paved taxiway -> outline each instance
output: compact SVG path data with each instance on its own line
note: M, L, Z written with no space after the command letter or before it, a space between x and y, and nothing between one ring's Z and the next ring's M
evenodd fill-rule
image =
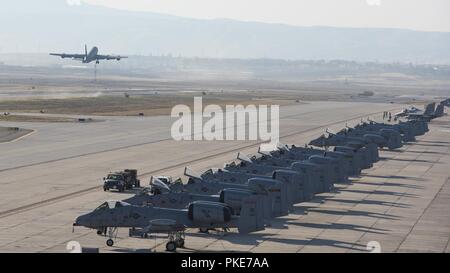
M101 189L101 178L109 171L127 168L136 168L143 174L142 180L145 185L151 174L181 175L184 166L188 165L198 171L213 167L220 167L224 163L233 159L239 150L252 154L256 151L257 142L175 142L170 139L170 117L104 117L104 122L80 123L6 123L1 125L36 129L35 133L19 141L0 145L0 251L12 252L65 251L66 241L77 240L85 247L100 247L102 251L146 251L155 246L157 250L164 250L163 240L126 238L126 231L120 232L114 248L106 248L104 238L95 235L95 231L79 228L72 233L72 223L75 217L94 208L107 199L121 199L130 195L114 193L104 193ZM448 151L449 119L445 117L435 121L428 135L420 138L418 143L406 146L399 152L383 152L382 156L386 158L351 185L339 186L335 192L320 195L311 202L298 205L294 213L286 217L274 220L272 228L252 235L242 236L231 234L224 236L206 236L191 232L186 241L189 251L269 251L286 252L309 251L365 251L367 240L378 240L385 251L410 251L415 250L448 251L449 225L449 216L443 206L449 203L448 169L450 165ZM397 105L383 104L323 102L282 107L281 112L281 130L282 142L303 144L324 131L323 126L338 129L342 128L347 120L356 121L373 113L401 108ZM432 225L433 233L427 230Z

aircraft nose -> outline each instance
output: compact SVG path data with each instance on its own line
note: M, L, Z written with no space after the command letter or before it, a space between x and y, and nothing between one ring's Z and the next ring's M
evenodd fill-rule
M84 215L82 215L76 218L74 223L73 226L80 226L89 227L91 223L90 219L90 215L88 214Z

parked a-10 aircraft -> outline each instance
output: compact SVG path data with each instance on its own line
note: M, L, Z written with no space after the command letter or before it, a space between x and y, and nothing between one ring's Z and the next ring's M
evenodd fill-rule
M65 58L70 58L74 60L79 60L83 63L89 63L95 61L97 65L98 63L99 65L100 60L115 60L119 61L123 58L128 58L127 56L113 55L99 55L98 52L99 51L97 47L93 47L88 53L87 49L87 45L85 45L85 53L83 54L77 54L55 53L50 53L50 55L54 56L58 56L64 59Z
M130 228L130 236L134 236L139 235L145 238L147 234L158 233L164 233L168 234L169 241L166 245L167 251L175 251L177 247L183 247L185 238L184 231L188 228L238 228L239 233L248 233L264 229L264 219L260 201L253 197L250 197L243 201L241 212L239 216L233 215L230 207L223 203L203 201L197 201L190 203L187 209L173 209L148 206L134 206L122 201L114 201L106 202L93 211L77 218L73 226L82 226L97 230L97 234L108 236L107 245L110 246L114 245L113 238L117 236L118 228Z
M167 233L170 241L166 244L167 251L175 251L177 247L184 247L185 230L193 228L203 230L237 228L240 233L245 233L263 230L272 218L288 215L294 204L310 201L316 194L327 192L333 189L335 185L349 182L349 176L359 176L362 170L371 168L380 159L378 150L386 147L391 150L397 149L429 131L428 126L429 121L444 114L444 106L450 104L450 99L441 102L436 110L434 103L427 105L424 112L413 115L406 121L401 121L396 124L386 123L379 123L369 120L352 127L347 127L337 133L332 133L327 129L328 136L323 135L308 144L326 149L279 144L275 150L268 152L258 151L258 155L250 157L239 153L237 157L239 162L232 161L220 169L210 169L199 175L194 174L186 167L184 175L190 179L186 183L166 177L153 177L149 188L124 201L106 202L93 211L78 217L73 225L86 227L97 230L97 234L107 236L107 245L112 247L118 228L130 228L129 236L145 238L151 233ZM418 109L408 109L417 112Z

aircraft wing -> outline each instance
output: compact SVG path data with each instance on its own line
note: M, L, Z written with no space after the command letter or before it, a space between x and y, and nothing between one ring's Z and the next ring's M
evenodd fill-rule
M69 54L61 53L63 54L57 53L51 53L48 55L57 56L58 56L62 58L66 58L79 59L84 59L85 55L83 54Z
M97 60L118 60L126 58L128 58L127 56L113 55L97 55Z
M420 110L418 111L414 112L410 112L406 114L409 116L424 116L425 114L425 112Z
M431 116L429 115L428 115L421 111L420 113L411 113L407 114L407 118L410 119L425 118L427 118Z
M395 114L394 113L394 117L403 117L409 114L408 113L406 110L404 110L402 111Z

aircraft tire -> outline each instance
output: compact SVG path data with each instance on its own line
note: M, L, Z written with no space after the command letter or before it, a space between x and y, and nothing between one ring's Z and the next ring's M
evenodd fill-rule
M112 247L114 245L114 241L112 239L108 239L106 242L107 246Z
M184 248L185 242L185 240L184 239L180 239L176 242L176 246L179 248Z
M166 245L166 250L170 252L175 252L177 247L175 243L176 242L168 242Z
M209 233L209 230L206 228L201 228L199 229L200 233L205 233L205 234Z

